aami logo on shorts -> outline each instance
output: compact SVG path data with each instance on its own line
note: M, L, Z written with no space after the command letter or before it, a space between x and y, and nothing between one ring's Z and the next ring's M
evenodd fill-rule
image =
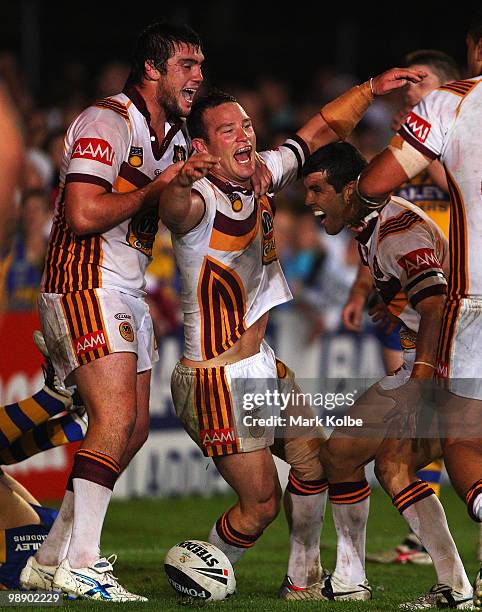
M103 331L96 331L87 334L78 338L74 342L74 346L76 354L80 355L103 347L107 345Z
M212 446L216 446L235 443L236 441L235 433L233 428L225 428L223 429L209 429L201 430L200 435L201 442L203 446L207 447Z
M409 278L422 271L436 268L441 269L442 267L434 250L429 248L423 248L421 249L417 249L407 254L398 260L398 264L405 270Z
M114 156L114 152L111 145L106 140L95 138L80 138L74 143L71 159L78 158L88 159L101 162L109 166L112 166Z
M406 119L406 123L410 130L419 141L423 143L425 142L427 138L431 128L431 124L423 118L412 112L410 112Z
M440 360L439 360L437 364L436 376L440 379L444 379L448 378L448 366L444 361Z

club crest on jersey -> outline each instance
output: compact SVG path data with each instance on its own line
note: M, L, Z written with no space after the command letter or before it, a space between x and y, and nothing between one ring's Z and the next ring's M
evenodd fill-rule
M259 199L259 211L263 236L262 239L262 261L263 265L267 265L277 260L276 246L274 232L274 222L272 210L268 199L264 196Z
M431 128L431 124L427 121L418 115L413 112L410 112L406 120L406 124L415 137L423 144L426 140Z
M141 167L143 163L143 147L136 147L132 146L129 153L128 162L132 167L137 168Z
M238 213L243 209L243 203L239 194L235 192L227 194L230 201L233 212Z
M186 161L187 157L186 150L182 145L176 145L175 143L173 153L173 163L175 163L181 161Z
M148 257L152 256L152 250L156 233L158 228L158 216L157 209L140 210L134 217L132 217L129 224L126 238L129 245L133 248L140 251Z
M122 338L128 342L133 342L134 340L134 331L130 323L126 321L123 321L119 326L119 331Z
M111 167L115 153L111 145L106 140L97 138L79 138L74 144L72 151L71 159L88 159L100 162Z

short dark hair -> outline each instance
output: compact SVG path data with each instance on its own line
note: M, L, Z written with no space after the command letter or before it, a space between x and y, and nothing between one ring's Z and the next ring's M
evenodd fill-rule
M303 167L302 173L303 177L316 172L326 172L326 177L329 184L332 185L336 192L340 193L347 184L356 179L367 164L366 160L354 146L346 142L337 142L329 144L318 149L308 157Z
M467 33L472 39L476 44L482 37L482 9L478 7L474 12L471 18L468 29Z
M207 94L197 99L192 106L191 110L186 123L190 138L201 138L208 141L207 130L204 120L204 114L207 109L214 108L226 103L237 103L237 99L231 95L219 90L213 90Z
M162 74L167 73L167 61L175 54L177 46L183 43L198 49L202 48L201 40L198 34L186 25L177 25L165 22L157 22L146 27L139 35L134 46L131 63L131 70L128 79L128 84L135 85L141 83L145 75L145 62L148 61Z
M420 49L407 54L404 58L403 62L405 67L418 64L429 66L435 73L438 77L442 85L450 81L459 80L461 76L459 68L455 60L449 55L442 51L430 49Z

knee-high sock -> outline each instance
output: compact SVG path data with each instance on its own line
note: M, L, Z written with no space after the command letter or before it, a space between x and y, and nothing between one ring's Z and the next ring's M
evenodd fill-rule
M81 448L76 454L71 475L74 491L74 518L72 534L67 554L71 567L76 568L88 567L97 561L100 555L100 539L104 520L114 485L120 472L119 464L110 457L102 453Z
M69 443L82 440L86 430L86 425L82 419L75 413L70 413L60 417L55 417L37 426L32 430L25 433L8 447L0 451L0 464L5 465L11 465L22 461L42 451Z
M56 415L66 410L71 404L71 399L62 395L58 394L44 386L43 389L38 392L31 397L19 402L0 407L0 450L6 448L24 433L32 429Z
M74 515L74 495L71 478L69 479L63 500L57 516L47 536L35 556L39 563L52 566L59 565L62 560L66 557L71 537Z
M365 568L365 555L366 525L368 520L370 488L366 480L357 482L329 483L329 495L332 506L332 513L337 535L337 560L334 575L346 583L353 584L360 584L366 579Z
M471 593L471 587L461 560L447 523L443 507L431 488L425 482L415 481L392 498L393 503L419 538L432 559L439 583L446 584L463 593Z
M320 581L322 569L320 561L320 536L325 512L328 484L326 480L308 481L303 481L298 478L290 470L289 481L284 496L284 505L290 532L290 549L288 565L288 575L297 587L306 587Z
M253 546L262 533L251 535L244 534L234 529L229 520L229 514L230 510L228 510L216 521L208 537L208 541L218 547L228 558L233 566L247 550Z

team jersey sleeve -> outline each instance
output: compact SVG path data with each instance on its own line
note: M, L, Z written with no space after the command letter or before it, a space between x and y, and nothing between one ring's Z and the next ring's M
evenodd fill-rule
M278 149L266 151L262 152L260 155L265 162L272 175L272 192L276 193L301 177L302 168L307 158L310 154L308 146L298 135L294 135L286 140Z
M193 231L199 230L206 226L214 217L216 213L216 194L214 189L210 183L204 178L194 182L191 192L194 195L201 198L204 203L204 214L202 218L199 222L189 233Z
M442 155L444 143L448 132L453 124L456 114L458 103L457 97L444 91L435 90L419 102L408 115L399 132L403 139L425 156L431 159L437 159Z
M422 221L405 231L389 235L379 243L379 260L383 263L384 271L389 275L399 280L402 289L406 294L411 306L415 308L422 300L430 296L447 294L447 282L442 269L444 254L443 243L435 238L431 229L426 222Z
M104 187L110 191L119 173L121 164L126 158L126 154L130 145L130 130L125 118L110 110L90 107L78 117L69 129L67 136L67 148L66 152L69 157L67 163L66 182L83 182L97 184Z

